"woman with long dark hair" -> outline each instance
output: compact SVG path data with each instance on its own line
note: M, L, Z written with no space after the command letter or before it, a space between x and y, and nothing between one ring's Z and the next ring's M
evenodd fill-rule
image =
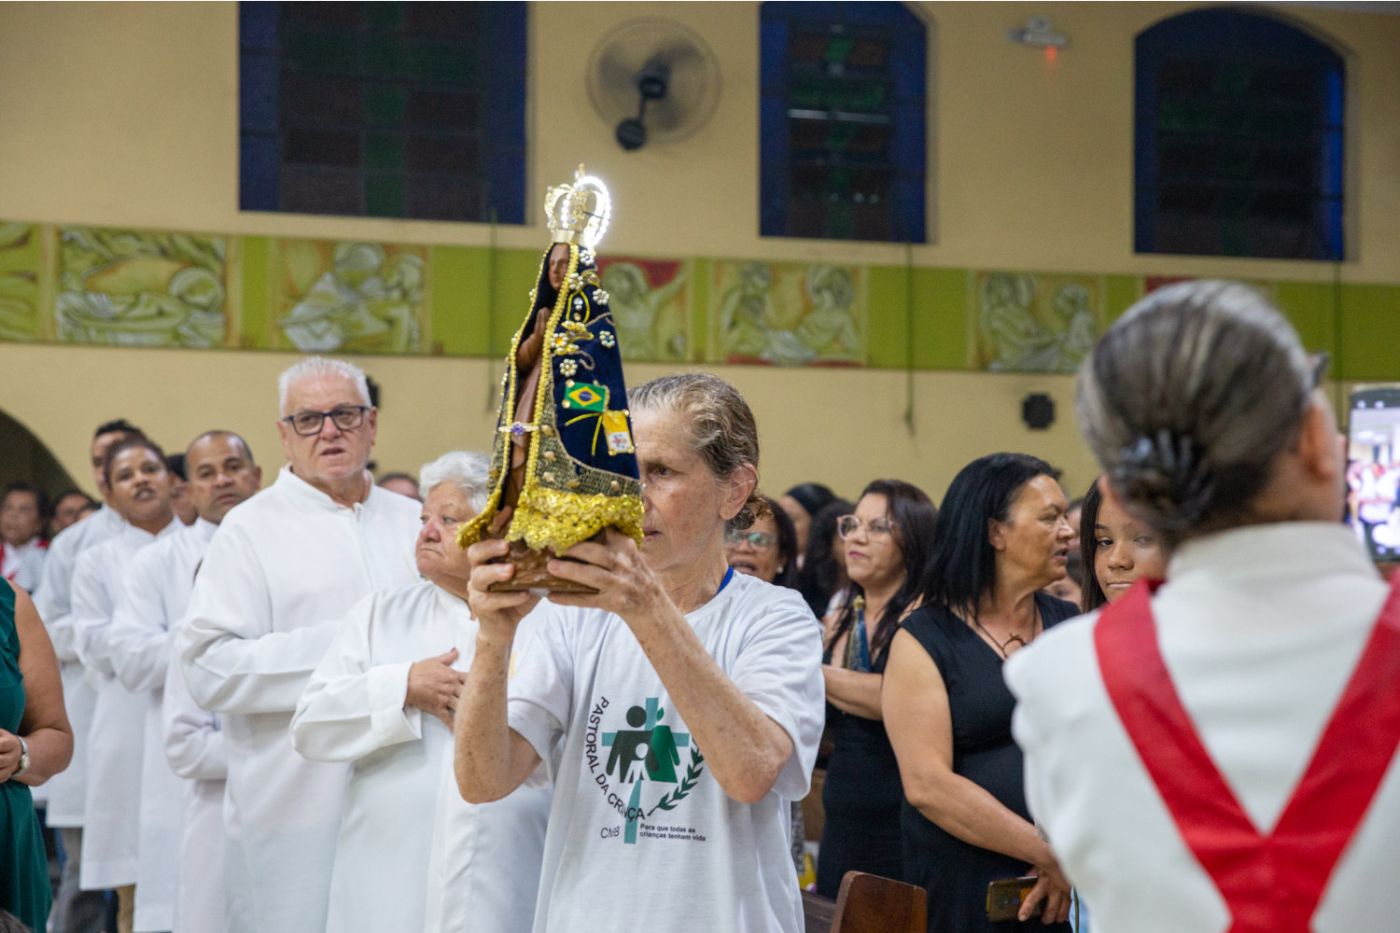
M1066 516L1066 499L1048 464L1027 454L997 453L972 461L952 481L939 514L919 609L906 620L891 642L882 693L885 721L903 782L905 801L902 817L906 878L929 891L929 933L967 933L1046 928L1067 932L1069 885L1030 818L1023 788L1021 753L1010 736L1013 698L1002 680L1003 661L1046 629L1078 613L1077 607L1041 591L1064 575L1072 531ZM1041 876L1022 904L1022 923L993 924L985 909L989 883L1030 874Z
M846 572L844 545L837 529L838 520L854 511L854 504L838 497L821 508L812 518L805 551L805 558L801 563L798 580L798 588L816 616L822 618L840 607L844 600L844 591L849 582Z
M834 741L823 792L825 821L818 862L817 892L834 898L844 875L849 869L900 878L903 864L899 820L902 797L898 769L882 720L880 688L889 645L901 620L916 603L931 546L937 509L923 491L907 482L885 479L868 484L853 511L837 523L845 546L852 598L837 612L828 617L823 671L828 702L828 726Z
M820 483L806 482L792 487L783 494L778 501L780 507L793 523L798 542L796 561L798 567L803 566L812 521L819 512L837 498L830 488Z

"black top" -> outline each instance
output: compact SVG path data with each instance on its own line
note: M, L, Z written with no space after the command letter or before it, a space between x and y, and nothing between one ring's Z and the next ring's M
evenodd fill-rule
M827 773L823 789L824 825L817 869L817 891L824 896L835 897L846 871L857 870L900 879L903 874L900 824L903 795L897 762L882 721L847 713L828 703L826 721L835 746L827 762ZM888 653L887 648L875 654L872 665L874 674L883 674ZM830 651L825 652L824 661L830 663Z
M968 624L941 605L929 605L913 613L902 625L934 659L947 689L952 731L954 772L984 788L1011 811L1030 821L1024 790L1022 754L1010 735L1014 699L1002 678L1003 657ZM986 919L986 893L988 882L1024 875L1030 866L1013 858L967 844L928 820L905 800L901 819L907 880L928 890L928 933L999 933L1018 930L1070 931L1068 924L1045 927L1037 919L1027 923L992 923ZM1072 603L1039 592L1034 597L1045 629L1080 613Z

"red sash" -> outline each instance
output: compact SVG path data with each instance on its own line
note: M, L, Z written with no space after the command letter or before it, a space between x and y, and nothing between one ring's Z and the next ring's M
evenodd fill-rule
M1307 931L1332 873L1365 814L1400 745L1400 597L1400 579L1398 575L1356 667L1300 781L1271 834L1261 836L1212 761L1178 695L1161 656L1149 597L1158 584L1139 584L1119 602L1105 609L1095 627L1094 638L1101 675L1117 714L1186 843L1227 903L1232 920L1228 933L1301 933Z

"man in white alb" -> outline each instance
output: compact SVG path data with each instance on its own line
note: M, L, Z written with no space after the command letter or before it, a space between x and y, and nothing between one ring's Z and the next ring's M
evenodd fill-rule
M95 692L86 680L74 646L71 609L72 577L80 553L116 535L125 525L125 520L111 504L111 494L102 470L107 450L127 437L143 436L141 430L122 418L97 426L89 450L95 485L104 501L103 506L86 520L77 521L53 537L34 602L49 633L61 666L65 704L73 730L75 751L69 768L55 776L35 794L36 803L47 800L47 824L58 831L67 858L49 922L54 933L85 933L101 924L107 910L101 892L81 892L79 887L86 789L86 740L95 702Z
M144 700L146 707L140 789L139 858L134 917L135 933L174 929L177 880L180 876L182 827L187 783L173 772L166 759L161 715L164 685L170 664L172 637L187 610L196 572L218 525L229 510L259 491L262 475L242 437L226 431L209 431L194 440L183 457L188 473L187 491L197 515L196 521L142 550L132 559L107 638L115 674L123 687ZM221 878L207 879L202 865L190 864L188 874L196 885ZM221 827L215 839L222 850Z
M346 611L368 593L416 580L413 549L419 523L419 503L375 486L367 467L378 424L363 371L344 362L313 356L292 366L279 377L279 431L287 461L273 485L229 514L211 544L197 578L186 622L176 635L176 648L189 692L202 707L221 715L228 765L225 817L228 842L225 873L230 931L304 933L324 929L330 879L349 765L306 761L292 747L288 727L298 699Z
M118 930L129 931L137 878L141 756L145 719L144 699L129 692L116 678L114 663L115 650L108 640L130 562L139 550L183 527L174 516L171 500L173 484L162 449L146 438L129 438L110 447L103 466L113 505L126 517L126 526L110 539L84 552L79 558L72 582L72 623L75 649L97 696L86 736L88 773L84 811L85 834L80 869L80 886L85 890L117 889L119 899Z

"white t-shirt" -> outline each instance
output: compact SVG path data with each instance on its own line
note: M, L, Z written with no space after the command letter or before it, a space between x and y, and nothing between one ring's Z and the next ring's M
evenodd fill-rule
M542 757L556 788L546 836L535 933L620 933L666 929L712 930L733 933L799 933L804 926L800 895L789 852L790 802L806 795L824 718L820 631L799 593L734 573L715 599L685 616L709 654L741 691L789 734L795 750L769 793L754 805L729 799L713 777L658 676L623 619L607 612L542 605L536 639L520 660L509 686L508 722Z

